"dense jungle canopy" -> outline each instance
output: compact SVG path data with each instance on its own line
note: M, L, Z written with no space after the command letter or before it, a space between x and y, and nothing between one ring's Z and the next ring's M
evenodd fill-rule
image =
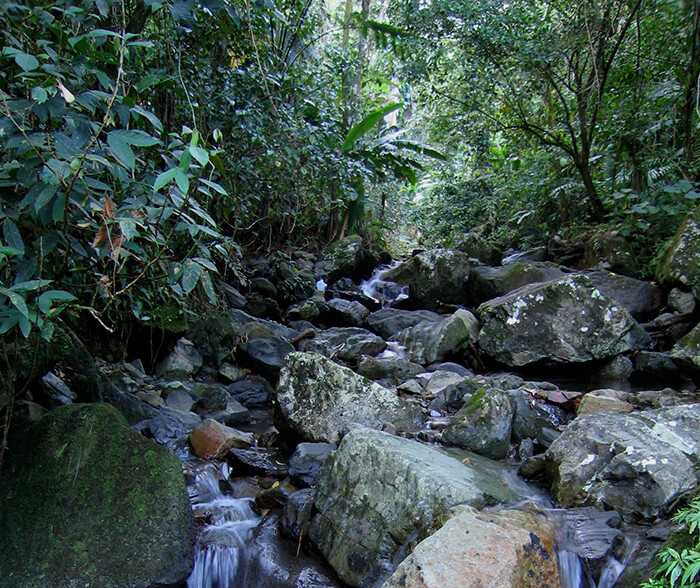
M400 252L417 246L449 244L469 229L504 247L533 245L558 236L575 238L603 225L627 236L651 276L653 261L697 198L698 142L699 4L665 0L344 0L43 0L28 2L0 2L1 39L0 64L0 335L22 338L37 332L49 340L56 315L70 304L70 317L117 331L130 321L165 321L167 309L217 304L216 279L236 277L245 251L275 252L277 263L285 264L292 246L315 251L342 236L359 232L367 242Z

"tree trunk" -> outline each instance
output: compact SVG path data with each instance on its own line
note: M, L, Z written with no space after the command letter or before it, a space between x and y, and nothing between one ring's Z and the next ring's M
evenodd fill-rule
M685 154L687 161L692 161L693 155L694 131L693 118L693 114L695 110L697 95L696 86L700 72L700 2L693 0L693 22L690 57L687 72L688 77L686 87L685 98L681 113L681 135L684 142Z
M603 222L604 218L605 210L592 177L590 167L587 158L581 158L575 162L578 171L584 184L591 208L591 215L593 220L597 222Z

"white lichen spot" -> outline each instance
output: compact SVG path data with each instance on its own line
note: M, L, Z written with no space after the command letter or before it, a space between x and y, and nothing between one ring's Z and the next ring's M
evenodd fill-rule
M589 454L580 462L578 467L580 467L588 465L594 462L596 458L597 457L593 454Z
M677 426L677 422L675 421L669 421L668 424L668 426L672 427L676 427Z
M607 322L611 322L612 320L612 310L609 308L605 310L604 317L604 321Z
M596 288L592 290L591 297L596 299L603 300L604 300L604 296L601 293L597 288Z
M580 328L580 331L583 333L585 333L589 331L589 327L588 326L584 326Z
M669 459L667 458L663 458L662 457L661 462L663 465L667 465L669 463Z
M630 455L634 453L634 446L628 446L625 451L624 453L628 455Z
M641 461L641 463L642 467L647 467L651 465L656 465L657 462L655 458L648 458Z
M541 293L538 293L535 297L535 301L538 302L542 302L546 299L545 298Z
M522 309L527 307L527 302L523 299L517 299L512 305L512 313L506 321L507 325L514 325L520 322L520 313Z

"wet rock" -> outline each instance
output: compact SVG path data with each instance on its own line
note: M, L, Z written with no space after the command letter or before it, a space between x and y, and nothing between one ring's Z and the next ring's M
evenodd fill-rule
M275 322L280 322L282 318L281 310L276 300L269 298L264 298L253 295L253 296L248 297L244 309L246 313L260 319L268 319Z
M291 340L300 333L275 321L267 320L253 316L241 310L235 309L228 310L228 318L230 323L230 327L235 333L242 334L246 332L246 328L250 330L251 326L245 327L251 323L257 323L266 327L275 336L287 340Z
M203 365L203 360L201 355L194 346L192 342L186 339L182 338L177 343L175 347L162 363L157 366L156 373L161 377L174 380L179 379L185 379L196 374Z
M228 461L232 469L232 474L237 476L249 474L256 475L263 475L278 478L283 478L287 476L289 472L288 465L281 457L276 449L272 448L253 447L249 449L232 449L228 455Z
M457 382L450 385L441 390L430 403L429 409L433 410L437 410L443 413L455 411L459 409L463 406L465 399L469 397L479 389L479 383L467 378L462 378Z
M500 265L502 258L502 252L497 248L489 244L488 241L476 233L470 232L458 239L455 249L467 254L470 258L475 258L487 265L494 266Z
M551 263L527 263L521 262L495 267L482 266L473 268L468 283L469 302L475 306L492 299L503 296L517 289L529 284L552 281L561 278L566 275L564 269Z
M544 453L526 457L524 457L518 469L518 474L526 480L533 480L538 478L546 471L546 458Z
M676 233L673 240L666 250L657 267L656 278L660 284L667 287L682 286L693 288L700 278L700 205L688 215Z
M173 453L131 430L116 409L104 404L75 404L55 409L30 429L26 442L15 446L24 448L8 455L0 479L0 575L4 585L28 588L44 588L48 586L87 586L97 582L106 588L183 584L190 571L193 554L194 525L180 462Z
M449 371L457 374L464 377L471 377L475 374L469 369L459 364L451 362L436 362L438 363L431 364L427 366L427 370L431 372L440 371Z
M300 443L296 448L289 461L289 473L292 477L300 480L308 486L314 486L320 469L324 461L329 454L338 447L332 443Z
M320 354L326 357L338 359L349 363L358 364L364 355L374 356L380 353L387 347L383 339L364 329L353 327L334 327L320 332L312 339L307 339L300 342L297 348L301 351Z
M671 358L669 354L665 353L646 351L639 351L634 358L634 367L633 378L645 381L662 382L677 379L680 373L678 368Z
M424 588L470 586L517 586L523 588L557 588L563 584L558 568L553 526L541 517L520 511L506 510L495 513L480 512L467 507L459 507L454 515L435 533L417 545L411 554L403 561L385 584L383 588L397 588L401 587Z
M596 288L604 295L615 301L628 311L635 319L639 320L654 317L662 307L662 294L660 289L645 281L639 280L623 275L604 270L591 270L583 273L590 278Z
M316 324L329 313L329 308L324 300L314 297L298 303L292 306L287 310L286 317L289 321L307 321Z
M161 394L165 399L166 406L170 408L185 412L190 412L195 402L195 401L189 391L179 382L172 382L177 386L166 386Z
M263 407L271 405L274 394L274 390L268 381L259 376L247 376L246 378L237 381L228 386L228 390L233 398L249 409L254 408Z
M368 429L355 429L344 438L337 451L325 461L317 483L316 507L319 513L312 520L309 536L343 580L352 586L360 586L374 570L392 569L391 563L395 555L408 540L424 533L435 518L445 514L449 508L457 504L465 504L477 507L514 498L514 490L495 474L486 473L466 459L462 462L434 449L416 442Z
M426 395L430 396L434 396L438 395L447 389L458 385L465 381L467 378L451 371L447 371L437 370L439 371L432 372L425 381L424 388Z
M699 324L675 344L671 351L670 356L676 363L686 368L696 371L700 368L700 324Z
M370 314L368 309L359 302L355 301L350 301L339 298L333 298L327 301L328 310L328 321L332 324L340 326L360 327Z
M48 372L41 378L43 395L48 399L48 403L51 408L55 408L62 405L70 404L77 399L77 394L70 389L61 378L52 372Z
M261 508L265 509L278 508L285 506L290 496L298 490L298 489L288 477L283 480L274 484L269 488L262 489L256 494L255 499L256 504Z
M409 260L383 274L386 279L409 287L409 296L408 303L414 308L426 309L439 311L443 309L444 305L461 305L466 304L466 283L470 273L471 267L468 256L461 252L443 249L433 249L418 254Z
M640 272L636 257L632 251L626 239L617 232L601 231L592 236L585 246L582 267L603 267L607 270L628 276L635 276Z
M476 342L479 331L479 323L475 316L467 310L459 309L455 313L439 322L420 323L401 332L397 336L398 341L406 347L406 352L409 358L416 363L424 365L440 361L455 353L470 342Z
M653 518L665 512L681 497L690 495L697 489L698 481L695 466L700 458L700 405L694 404L626 414L606 412L580 416L570 423L561 435L546 452L548 474L552 482L552 496L562 506L596 506L600 508L617 510L625 518Z
M513 439L518 442L527 439L531 439L543 444L543 431L548 428L556 429L567 423L569 419L564 410L541 400L530 391L523 388L508 391L515 410L513 421L512 430Z
M243 379L246 375L245 370L237 366L234 366L228 363L223 363L219 368L218 374L222 377L224 381L233 382Z
M162 407L156 416L150 419L148 424L148 428L152 436L158 443L170 446L179 439L188 435L201 422L201 418L196 414L189 412L180 411L172 408Z
M267 378L270 382L275 383L285 357L295 350L294 346L287 341L276 337L266 337L262 338L258 338L243 342L237 347L237 353L241 363Z
M694 312L696 308L697 302L695 298L691 292L685 291L678 288L673 288L669 293L667 299L667 306L674 311L683 314L689 314Z
M400 393L404 394L420 396L422 395L424 391L423 387L420 382L416 379L411 379L399 385L397 389Z
M223 293L227 302L229 307L239 309L244 308L247 302L245 297L234 287L222 281L218 281L217 284Z
M225 456L231 448L249 448L253 443L253 436L249 433L244 433L231 428L212 419L206 419L196 427L189 435L189 441L196 455L204 459L219 459Z
M357 369L357 373L372 380L390 380L398 383L413 377L424 371L423 367L404 358L382 358L366 357L360 363Z
M255 586L259 588L341 588L343 585L320 559L311 556L303 550L298 551L298 537L293 541L287 541L280 538L280 514L269 514L253 532L251 551L256 556L247 563L246 569L241 578L237 578L237 586Z
M629 358L622 356L618 356L606 362L604 366L599 370L597 375L600 379L623 381L628 379L631 375L633 371L633 363Z
M588 277L577 275L546 283L527 286L501 298L489 301L479 307L478 312L483 324L478 341L482 349L495 360L510 366L521 366L541 360L556 363L581 362L615 356L624 352L645 348L651 340L642 327L621 307L595 289Z
M418 408L401 399L393 392L356 374L351 370L337 364L319 354L293 353L288 356L281 372L276 392L279 416L289 428L304 439L310 441L337 442L349 428L361 425L379 429L389 421L400 428L413 429L421 419Z
M400 332L408 328L424 322L437 322L443 320L442 316L432 311L422 310L411 311L392 308L385 308L371 313L367 319L367 326L383 338L387 340L394 338Z
M314 268L314 272L317 278L323 279L326 283L331 284L341 278L346 277L361 279L369 276L374 264L374 260L363 247L361 236L353 235L340 240L326 247L319 255Z
M480 455L494 459L501 459L507 455L510 445L511 429L514 412L513 406L507 393L497 389L483 387L476 390L457 413L453 416L443 434L442 439L444 443L464 448Z
M289 496L285 505L281 521L281 531L283 535L293 540L298 541L307 535L312 515L316 492L314 488L307 488L295 492Z
M278 291L274 284L267 279L263 277L255 277L250 280L250 286L252 291L256 292L264 297L274 299L278 297Z
M619 413L629 413L634 410L634 406L622 399L605 394L605 390L596 390L583 395L577 409L577 414L580 415L608 411Z

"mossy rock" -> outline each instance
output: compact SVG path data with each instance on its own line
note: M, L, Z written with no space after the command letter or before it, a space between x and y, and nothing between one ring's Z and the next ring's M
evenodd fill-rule
M134 432L116 409L106 404L76 404L57 408L31 427L9 455L0 477L0 575L6 585L34 588L99 586L109 588L170 586L183 582L190 572L193 552L194 526L180 462L173 453Z
M691 212L681 225L673 239L661 258L656 273L656 279L664 286L669 288L680 285L697 289L700 285L700 206Z

